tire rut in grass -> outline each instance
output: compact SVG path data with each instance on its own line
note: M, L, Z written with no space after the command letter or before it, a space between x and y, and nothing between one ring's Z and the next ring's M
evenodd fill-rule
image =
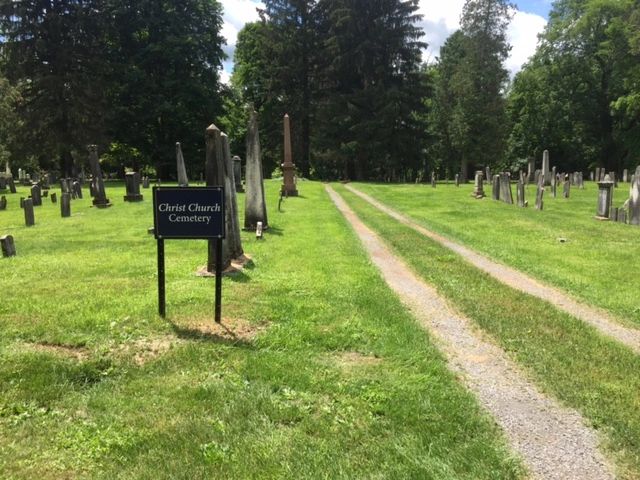
M417 224L405 216L381 203L370 196L348 185L344 185L347 189L373 206L403 224L458 254L468 262L510 287L549 302L557 308L593 326L601 332L625 345L636 353L640 353L640 330L625 327L618 322L609 314L601 309L585 305L575 300L559 290L543 284L519 271L496 262L480 254L431 231Z
M597 448L598 440L596 433L586 426L581 416L575 411L562 407L538 391L534 385L527 381L502 350L484 340L472 330L468 320L452 311L434 289L417 278L406 265L389 250L372 230L366 227L335 191L328 186L327 191L338 208L352 226L375 265L379 268L385 280L420 321L440 342L452 369L461 374L469 388L477 395L481 403L493 416L504 431L515 450L519 452L535 477L547 479L579 479L590 480L614 478L611 468Z

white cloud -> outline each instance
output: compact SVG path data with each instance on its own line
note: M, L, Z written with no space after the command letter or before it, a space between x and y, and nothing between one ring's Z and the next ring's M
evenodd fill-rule
M537 37L545 28L547 21L542 17L532 13L517 11L512 19L507 32L509 43L513 46L506 64L507 69L514 75L535 51L537 43Z
M228 57L227 61L223 65L223 69L221 72L221 81L228 84L233 66L233 56L237 40L237 36L245 23L257 21L259 18L256 8L263 8L264 4L260 1L248 0L221 0L223 8L223 24L221 32L227 43L223 48Z

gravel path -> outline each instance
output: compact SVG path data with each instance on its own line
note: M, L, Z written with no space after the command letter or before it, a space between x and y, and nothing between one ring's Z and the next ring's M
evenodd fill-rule
M602 333L613 338L627 346L636 353L640 353L640 330L623 326L604 310L579 303L561 291L540 283L522 272L498 263L478 253L422 227L403 215L379 202L370 196L346 184L347 189L372 205L400 222L457 253L470 263L508 286L544 300L575 317L595 327Z
M611 469L597 447L598 439L594 431L587 427L579 414L563 407L546 397L527 381L502 350L482 339L470 326L469 321L452 310L433 288L416 277L407 266L386 247L376 234L366 227L333 189L327 185L327 191L337 207L351 224L374 263L380 270L385 280L420 321L438 340L448 359L451 368L462 375L463 379L502 428L515 450L519 452L535 478L545 479L580 480L614 479Z

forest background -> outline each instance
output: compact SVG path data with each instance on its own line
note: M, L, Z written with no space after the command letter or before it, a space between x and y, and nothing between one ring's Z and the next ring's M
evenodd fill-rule
M254 108L259 114L265 175L277 174L282 157L282 116L287 112L292 118L294 159L301 175L310 178L421 182L434 170L441 179L459 173L468 178L477 167L516 171L548 148L559 171L589 171L598 165L617 172L640 164L640 3L636 0L556 0L534 54L513 79L503 65L510 49L505 34L515 6L503 0L466 0L459 27L446 41L435 61L423 62L424 43L417 0L264 0L257 22L247 23L238 35L230 84L220 82L220 66L225 59L221 4L213 0L158 1L140 0L1 0L0 5L0 162L8 161L13 169L40 170L74 177L87 163L87 144L98 144L104 171L120 176L127 167L170 180L175 174L175 141L181 141L190 176L197 178L204 169L204 128L213 121L230 135L233 153L244 158L247 112Z

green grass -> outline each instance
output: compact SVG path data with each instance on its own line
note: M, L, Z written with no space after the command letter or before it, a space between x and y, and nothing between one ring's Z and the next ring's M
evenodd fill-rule
M270 208L270 228L262 242L244 232L244 250L253 256L254 265L237 276L223 279L223 316L263 330L256 339L232 341L196 330L194 325L213 321L213 282L193 274L206 261L205 241L166 241L168 320L157 317L155 241L145 230L152 225L151 190L143 190L144 203L124 204L122 186L106 185L114 206L106 210L90 209L90 199L72 201L72 218L60 218L59 207L45 198L43 207L36 207L36 226L27 228L17 204L20 195L8 195L10 209L0 213L0 233L15 236L18 257L0 260L0 466L1 478L185 478L356 478L503 479L523 477L521 464L508 449L502 435L469 394L446 369L443 359L370 264L356 239L319 184L306 181L299 186L303 197L286 199L282 213ZM135 358L155 342L167 347L141 365ZM278 183L268 182L268 206L276 206ZM59 352L38 345L59 346Z
M471 319L518 362L543 389L582 413L606 438L606 447L618 463L620 478L640 478L640 418L638 414L640 406L640 357L611 339L603 337L593 328L538 299L512 289L480 271L452 252L381 212L342 186L336 186L337 190L366 224L379 233L400 256L404 257L420 276L435 287L453 306ZM488 203L489 215L494 215L494 207L498 203ZM500 204L500 208L511 210L509 206Z
M570 199L564 199L559 188L558 198L552 198L548 190L545 194L543 211L534 210L535 188L529 185L526 197L531 205L524 209L491 200L490 186L484 188L488 197L481 200L472 199L473 184L458 187L440 184L434 189L429 185L402 185L354 184L355 187L408 216L418 223L502 262L558 287L587 302L614 312L625 322L640 326L640 307L637 294L638 275L633 267L634 259L640 257L640 227L594 220L598 187L593 182L587 182L583 191L572 186ZM615 206L621 206L628 196L628 184L621 184L614 194ZM559 242L558 238L567 238L566 244Z

